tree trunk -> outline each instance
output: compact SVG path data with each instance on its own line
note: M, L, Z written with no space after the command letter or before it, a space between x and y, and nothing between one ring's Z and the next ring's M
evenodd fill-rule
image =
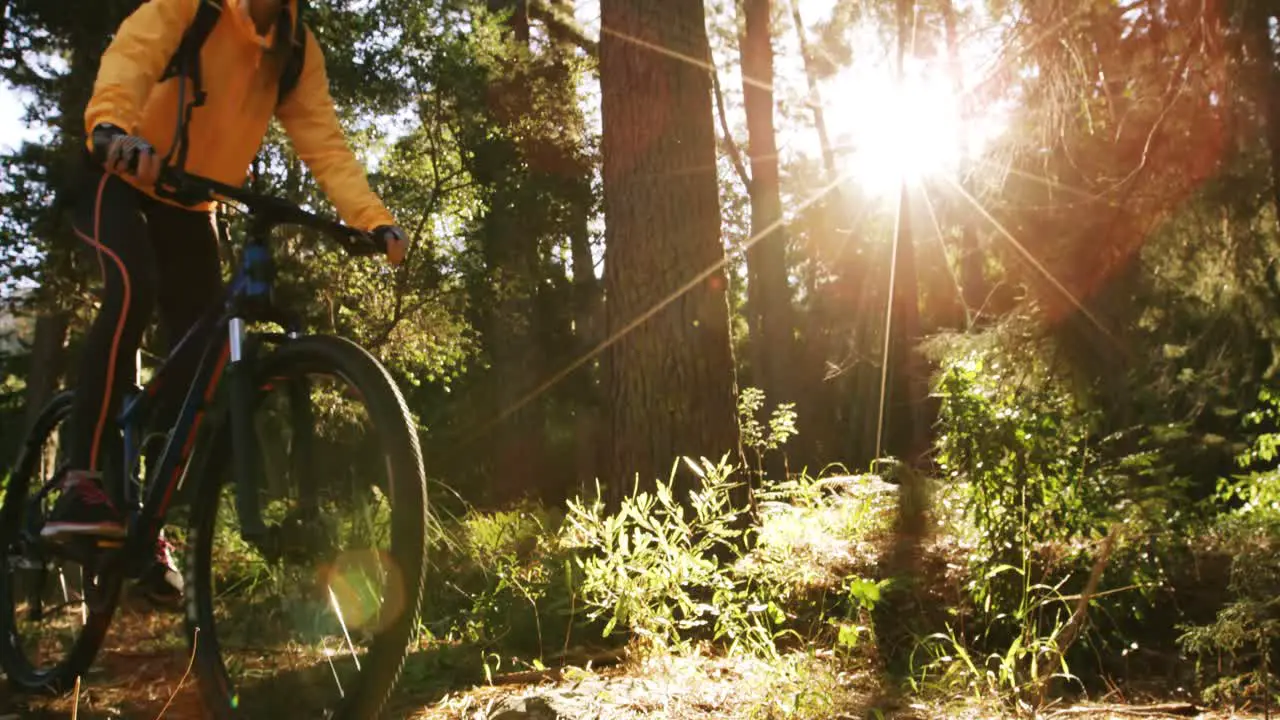
M924 362L917 348L920 332L919 292L909 191L905 183L900 190L898 224L891 261L892 273L888 325L886 329L882 391L883 405L881 441L877 443L881 455L886 453L911 466L917 465L927 448L926 426L923 412L927 394L924 379Z
M65 370L67 356L66 343L70 314L61 311L41 312L36 318L30 353L30 364L24 398L25 406L24 428L32 427L39 414L54 394Z
M889 299L893 319L889 334L890 352L886 357L891 377L897 378L893 385L893 395L898 398L896 413L891 414L886 423L892 430L892 439L888 447L891 453L913 469L917 467L927 449L926 425L924 419L924 404L927 398L924 359L917 348L920 337L919 288L910 191L904 181L901 185L893 264L893 287ZM900 85L904 82L904 63L908 50L908 38L913 35L917 8L914 0L898 0L899 28L896 74Z
M867 252L857 253L854 248L860 243L850 229L849 207L838 187L839 173L829 136L816 66L798 0L788 0L791 18L803 59L808 92L807 102L811 112L822 158L825 182L829 185L815 206L817 237L809 243L811 263L837 275L842 289L829 288L820 291L815 281L819 272L810 272L809 312L819 314L816 318L806 320L804 324L817 331L806 333L803 349L803 388L800 409L810 421L800 429L798 453L803 464L818 466L833 460L850 458L848 436L853 432L850 423L843 421L848 395L840 390L846 379L828 378L828 362L843 355L845 341L859 322L863 308L852 300L858 294L847 290L865 285ZM855 370L855 385L875 388L877 378L859 368ZM874 440L874 417L860 404L858 410L873 423L865 441L852 444L870 446ZM816 299L819 292L828 297L824 300Z
M595 273L595 260L592 251L589 225L593 202L590 165L582 163L574 177L577 182L566 202L570 212L568 227L573 285L574 359L582 357L594 350L602 338L603 311L600 282ZM593 486L600 464L600 405L598 373L593 362L589 362L576 372L574 387L574 473L577 493L586 495ZM577 97L579 89L571 86L569 64L575 47L581 44L580 33L561 24L548 24L549 32L554 42L552 51L566 85L564 96ZM563 150L568 154L582 154L586 137L575 136ZM578 128L586 124L576 105L571 104L562 111L572 115L571 127ZM573 17L573 3L566 0L550 5L562 17ZM566 166L573 164L570 158Z
M748 317L755 374L770 404L796 401L795 390L790 379L795 367L795 323L788 277L787 235L782 225L782 208L777 145L773 114L774 53L771 46L771 0L743 0L745 32L740 40L745 112L748 130L748 155L750 162L751 244L746 253L748 276ZM779 462L769 473L776 474L784 468Z
M483 312L486 343L492 363L488 396L495 417L509 412L536 386L545 365L539 333L537 297L540 273L539 238L528 230L522 219L520 183L509 177L521 163L517 129L532 104L523 72L512 76L494 75L490 81L489 119L503 131L481 141L475 151L476 178L491 191L481 233L484 253L496 296ZM510 413L494 430L490 500L496 506L505 506L528 494L536 494L546 479L547 454L544 410L539 398ZM522 1L489 0L490 11L513 10L506 27L513 56L526 51L530 29Z
M71 218L78 190L79 170L84 139L83 116L107 39L93 27L81 25L72 26L68 39L69 72L62 78L58 99L59 115L57 122L58 152L50 169L50 179L55 193L51 216L36 230L48 240L43 272L48 275L70 276L69 268L73 261L69 248L77 248L82 244L73 237ZM31 348L31 362L25 394L25 427L30 427L58 387L67 369L68 354L66 345L71 316L66 309L67 298L55 296L58 284L46 280L36 292L34 304L37 312Z
M577 355L581 357L593 350L601 338L602 311L599 282L594 273L594 262L585 221L580 229L572 232L570 240L574 285L574 318ZM597 376L593 363L587 363L578 373L575 424L575 474L578 493L587 493L597 477L600 465L600 401Z
M1280 225L1280 85L1277 81L1275 65L1276 57L1269 30L1270 13L1264 0L1248 0L1245 28L1245 50L1249 54L1248 65L1252 82L1252 93L1260 113L1263 133L1268 146L1271 181L1271 197L1278 225Z
M710 75L687 58L707 58L709 50L702 4L671 0L602 0L600 56L604 209L606 222L605 288L607 325L612 343L607 360L609 454L606 468L615 500L638 479L641 487L652 487L656 478L666 478L678 456L719 458L726 451L736 463L741 457L735 407L735 374L728 324L727 279L724 273ZM693 485L688 474L681 472L680 496Z

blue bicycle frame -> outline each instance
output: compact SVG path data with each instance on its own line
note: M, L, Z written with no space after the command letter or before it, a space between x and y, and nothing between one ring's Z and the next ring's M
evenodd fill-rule
M370 236L269 196L259 195L172 170L161 175L161 194L193 204L202 200L227 199L245 206L250 216L249 237L235 274L219 302L204 315L173 348L146 385L133 384L122 403L118 420L122 435L122 506L128 514L128 532L123 554L132 571L141 570L149 560L175 494L190 466L200 469L191 459L203 432L219 432L217 421L211 429L202 422L227 376L229 407L214 420L230 422L232 466L236 488L236 507L242 535L246 541L261 542L266 533L260 509L256 439L251 418L258 388L254 387L253 366L261 342L285 342L301 333L301 319L278 310L273 304L274 262L268 246L271 231L278 225L293 224L320 229L336 239L352 254L367 255L386 251ZM204 342L201 358L155 468L149 468L144 486L136 471L145 441L143 434L152 413L154 398L167 377L172 358L191 343ZM246 333L247 322L268 321L284 327L284 334Z

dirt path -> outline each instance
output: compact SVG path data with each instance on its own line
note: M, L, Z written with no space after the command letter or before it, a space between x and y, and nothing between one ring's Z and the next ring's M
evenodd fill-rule
M875 675L867 669L843 669L812 659L782 666L761 661L695 656L637 661L614 667L524 671L484 677L479 648L439 647L412 655L388 717L403 720L741 720L749 718L797 718L841 720L880 717L907 720L992 720L1016 717L988 703L935 704L885 699ZM180 616L149 611L145 606L125 605L117 615L95 667L82 682L76 720L194 719L204 717L194 674L185 677L189 662ZM1261 713L1206 712L1189 706L1168 703L1160 705L1082 705L1054 708L1038 716L1039 720L1194 718L1198 720L1261 718ZM0 694L0 720L63 720L72 716L73 694L55 698L20 698L6 692Z
M103 720L121 718L157 718L163 709L165 718L200 718L200 703L193 675L182 682L190 659L182 635L182 617L178 614L155 612L144 604L133 603L126 600L117 612L96 663L81 683L76 720ZM74 692L58 697L17 696L5 689L0 695L0 719L8 716L36 720L69 718L76 703Z

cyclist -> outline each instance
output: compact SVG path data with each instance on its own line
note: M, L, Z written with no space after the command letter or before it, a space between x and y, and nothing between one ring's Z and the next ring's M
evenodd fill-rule
M206 98L184 121L179 98L190 95L181 76L162 76L202 0L148 0L124 21L105 52L85 114L89 150L107 158L104 166L89 161L88 180L74 219L74 231L97 255L103 277L101 306L87 336L81 356L77 395L69 421L70 457L58 485L60 493L41 533L48 541L60 542L79 537L120 538L127 532L102 472L120 441L112 422L118 413L122 387L133 380L135 354L153 310L158 309L163 332L172 346L220 296L222 285L216 225L209 206L185 207L158 197L154 188L165 156L180 140L186 144L185 170L228 184L242 184L273 116L280 120L294 147L346 223L383 237L391 264L402 262L409 240L373 191L343 136L329 92L324 58L314 36L305 27L303 61L296 85L282 100L277 93L282 63L292 50L293 23L299 22L297 0L223 0L221 12L200 50ZM202 342L189 342L174 359L156 408L163 427L170 427L196 370ZM171 605L181 600L183 585L162 535L155 563L138 579L141 590L154 601Z

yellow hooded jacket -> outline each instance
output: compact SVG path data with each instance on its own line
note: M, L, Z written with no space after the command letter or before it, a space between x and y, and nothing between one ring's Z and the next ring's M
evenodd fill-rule
M296 151L345 222L364 231L396 223L370 187L364 171L347 144L333 106L322 51L309 29L305 32L305 61L295 89L277 106L277 91L282 58L271 52L275 29L260 37L247 13L247 0L224 0L222 13L201 50L202 85L206 95L205 103L191 112L185 170L229 185L241 185L260 147L273 114L279 118ZM103 56L85 118L86 131L108 122L148 141L163 158L176 141L179 82L190 82L180 77L159 80L203 0L148 0L124 21ZM126 176L125 180L154 197L153 190ZM287 0L290 14L297 13L296 0ZM184 96L189 103L193 93L189 84Z

